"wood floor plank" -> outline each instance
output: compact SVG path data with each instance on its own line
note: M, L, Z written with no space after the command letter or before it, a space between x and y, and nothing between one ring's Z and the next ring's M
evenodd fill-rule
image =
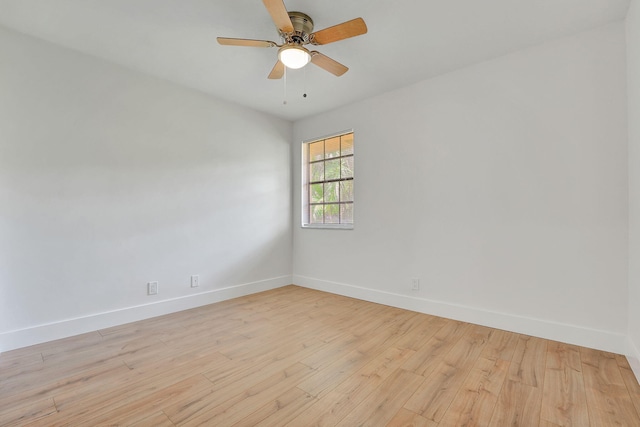
M158 412L148 417L133 423L125 424L129 427L176 427L163 412Z
M382 351L397 340L396 332L393 328L389 328L385 331L383 330L362 338L354 344L355 348L347 354L341 355L337 353L335 358L327 357L324 363L316 363L314 367L316 372L298 386L298 387L316 397L321 397L323 393L330 391L338 384L349 377L372 360ZM306 359L302 362L304 363L309 360Z
M277 397L272 401L270 401L246 417L234 424L235 427L251 426L255 427L260 426L282 426L286 424L314 403L316 399L311 395L296 387L293 387Z
M130 371L122 362L116 361L100 366L94 369L82 371L74 375L71 375L61 380L48 380L45 374L39 379L37 384L30 387L23 391L3 394L0 395L0 401L8 407L18 405L22 403L47 397L51 398L66 393L86 394L101 389L103 383L109 382L118 377L128 377Z
M486 426L490 421L509 368L509 362L499 358L492 360L480 357L464 382L439 424L440 427L449 426L453 427L464 426Z
M336 358L333 363L321 369L317 369L315 373L311 375L297 387L317 398L321 397L336 386L349 377L370 360L370 356L361 352L356 349L343 356Z
M542 399L542 389L540 388L531 386L519 381L514 381L507 378L504 383L497 403L492 416L489 426L502 427L508 426L531 427L537 427L540 422L540 411Z
M541 387L545 371L545 367L547 352L547 341L539 338L524 335L520 335L511 362L509 373L509 380L516 381L535 387Z
M110 405L109 410L92 412L86 419L91 423L95 425L111 424L120 425L127 425L135 423L155 414L159 408L161 408L172 401L181 399L203 391L211 389L211 383L201 375L198 374L183 380L177 381L173 384L161 385L157 389L136 397L130 400L126 399Z
M270 381L274 378L279 378L286 369L286 364L296 359L296 357L280 360L278 365L266 363L255 369L242 369L234 370L234 361L221 365L205 374L212 376L211 372L218 372L231 371L234 378L223 377L217 378L217 382L212 383L210 390L198 393L183 399L178 399L164 407L164 411L174 423L179 424L198 417L205 418L211 410L224 404L234 397L241 395L258 382Z
M188 418L179 425L187 427L191 426L214 425L233 425L252 413L258 408L268 403L276 396L284 393L310 374L313 370L304 364L298 363L289 367L257 384L251 386L247 390L240 394L231 397L226 401L219 405L214 405L206 410L201 412L197 415Z
M356 344L360 342L359 338L349 332L345 332L321 346L318 350L300 361L310 367L315 369L319 369L330 364L332 360L349 353Z
M493 360L500 359L508 361L512 360L518 342L519 334L502 330L494 329L491 334L481 356L487 359Z
M401 336L395 341L394 346L400 348L407 348L413 350L417 350L427 342L447 321L446 319L438 317L425 315L416 315L406 322L398 332Z
M402 369L398 369L383 382L380 387L367 396L361 403L336 425L341 427L364 426L377 426L384 425L389 422L402 407L413 391L424 382L424 377Z
M73 377L79 375L88 376L92 375L91 373L105 369L108 370L115 366L121 368L122 362L110 356L99 357L91 356L84 358L84 353L77 354L69 353L66 359L53 361L49 360L31 367L11 377L4 380L0 385L0 398L7 399L17 395L34 394L43 394L43 387L52 387L60 383L65 383L69 377Z
M272 426L282 427L347 426L524 426L556 427L569 425L592 426L626 425L640 427L640 387L624 356L559 343L294 286L287 286L260 293L0 354L0 426L31 427L118 425L157 426L212 425L217 427Z
M627 388L637 412L640 414L640 385L633 372L628 362L625 357L620 355L616 355L616 359L624 382L626 384Z
M21 426L34 421L42 419L58 412L52 398L45 398L43 399L27 401L15 406L0 408L0 419L2 423L1 425L6 427Z
M423 346L416 350L416 353L404 364L403 369L408 370L425 377L431 374L451 348L465 335L470 328L470 325L466 323L448 320Z
M285 350L273 351L260 358L239 361L231 359L219 364L203 373L212 383L212 391L200 393L183 400L178 400L165 408L165 412L175 424L182 422L225 402L231 397L242 393L249 387L272 376L277 375L285 369L315 350L313 347L296 347L295 350Z
M146 370L131 370L129 376L115 378L107 391L100 393L80 394L76 391L67 392L55 396L56 405L61 415L84 420L89 420L105 413L116 410L129 402L135 402L164 387L170 386L182 380L189 378L226 360L223 355L213 354L207 357L196 359L182 365L168 368L161 370L153 368Z
M405 405L406 408L436 422L440 422L445 412L460 389L483 349L491 332L489 328L474 325L448 352L438 366L427 378L423 385L416 390Z
M232 359L227 363L221 364L212 369L206 371L203 375L210 380L216 389L225 389L231 394L235 390L241 390L244 385L257 383L271 376L296 363L300 363L299 361L320 348L321 343L316 343L313 345L291 345L275 350L263 355L254 357L247 359L236 360Z
M311 426L331 426L335 425L346 416L370 394L375 390L408 359L414 352L407 349L390 348L373 359L369 363L315 402L305 413L299 415L290 426L294 427L298 425Z
M589 421L584 384L581 373L569 370L564 371L560 370L548 370L546 378L547 383L544 388L541 415L542 420L561 426L576 426L589 425Z
M279 325L275 325L267 321L261 320L259 322L266 331L264 335L237 342L224 345L219 350L220 353L233 360L241 360L245 361L263 357L267 354L281 353L291 348L306 348L323 343L327 343L325 333L311 326L303 332L295 333L285 324ZM344 332L339 335L344 336L351 342L358 339L351 334ZM283 336L282 330L287 328L287 334Z
M45 343L34 346L33 348L40 348L44 360L48 359L50 356L60 354L63 352L80 352L86 350L94 350L96 344L99 344L103 342L102 336L97 332L90 332L62 339L49 343Z
M546 368L549 369L563 369L567 368L579 372L582 370L582 364L580 352L580 348L578 346L552 341L547 341Z
M398 412L389 422L386 427L437 427L439 423L436 423L423 417L420 415L408 410L402 407Z
M43 363L42 352L27 352L20 354L16 353L10 354L6 352L4 353L0 353L0 382L4 381L12 370L21 369L25 367L31 367L34 365Z
M191 417L199 416L202 413L207 411L211 407L220 404L229 399L229 396L220 396L213 387L207 390L195 393L187 398L179 399L162 407L163 411L176 426Z
M561 426L580 426L589 425L588 411L579 348L571 345L554 342L548 343L541 412L541 419Z
M608 353L590 349L581 348L582 368L590 421L594 425L640 425L640 416L637 412L618 366L615 355Z

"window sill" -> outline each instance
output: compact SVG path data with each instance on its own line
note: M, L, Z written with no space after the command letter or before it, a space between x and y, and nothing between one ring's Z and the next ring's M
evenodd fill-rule
M307 229L323 229L344 230L353 230L354 227L353 224L303 224L300 228Z

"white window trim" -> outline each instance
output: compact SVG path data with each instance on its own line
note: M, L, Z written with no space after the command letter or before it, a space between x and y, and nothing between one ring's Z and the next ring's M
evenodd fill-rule
M301 228L308 229L322 229L345 230L353 230L355 222L356 186L354 178L354 197L353 204L354 222L350 224L306 224L304 219L309 217L309 205L308 201L309 187L309 174L307 166L308 164L308 153L306 148L309 143L344 135L350 133L354 133L354 156L355 154L355 133L353 129L349 129L338 132L305 140L301 142L301 183ZM355 164L354 162L354 176L355 178Z

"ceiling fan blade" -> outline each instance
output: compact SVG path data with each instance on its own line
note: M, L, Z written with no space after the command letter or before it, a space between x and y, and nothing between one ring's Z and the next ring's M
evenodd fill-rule
M285 66L282 62L278 60L274 66L268 77L270 79L280 79L283 77L285 70Z
M327 56L320 53L316 51L311 51L311 62L316 65L337 76L341 76L348 71L348 67L347 67L332 59Z
M263 2L272 19L276 26L281 32L286 33L292 32L294 29L285 6L283 0L263 0Z
M352 20L327 28L311 34L311 43L315 45L324 45L352 37L361 35L367 33L367 26L362 18L357 18Z
M231 38L217 37L218 43L222 45L238 46L257 47L274 47L278 45L275 42L263 40L243 39L235 38Z

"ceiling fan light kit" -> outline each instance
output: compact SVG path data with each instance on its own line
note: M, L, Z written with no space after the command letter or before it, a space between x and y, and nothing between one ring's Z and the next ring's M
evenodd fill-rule
M278 60L269 75L268 79L279 79L283 77L285 68L298 69L303 67L310 62L337 76L343 75L349 68L317 51L310 51L303 46L308 44L317 45L323 45L364 34L368 31L363 18L357 18L313 33L314 25L312 19L307 15L301 12L287 11L283 0L262 0L265 6L277 28L282 40L282 44L278 44L272 41L218 37L217 40L220 45L235 46L260 47L278 47Z
M278 54L278 58L287 68L294 69L298 69L303 67L309 63L311 59L311 56L308 50L302 46L296 45L288 45L280 48Z

